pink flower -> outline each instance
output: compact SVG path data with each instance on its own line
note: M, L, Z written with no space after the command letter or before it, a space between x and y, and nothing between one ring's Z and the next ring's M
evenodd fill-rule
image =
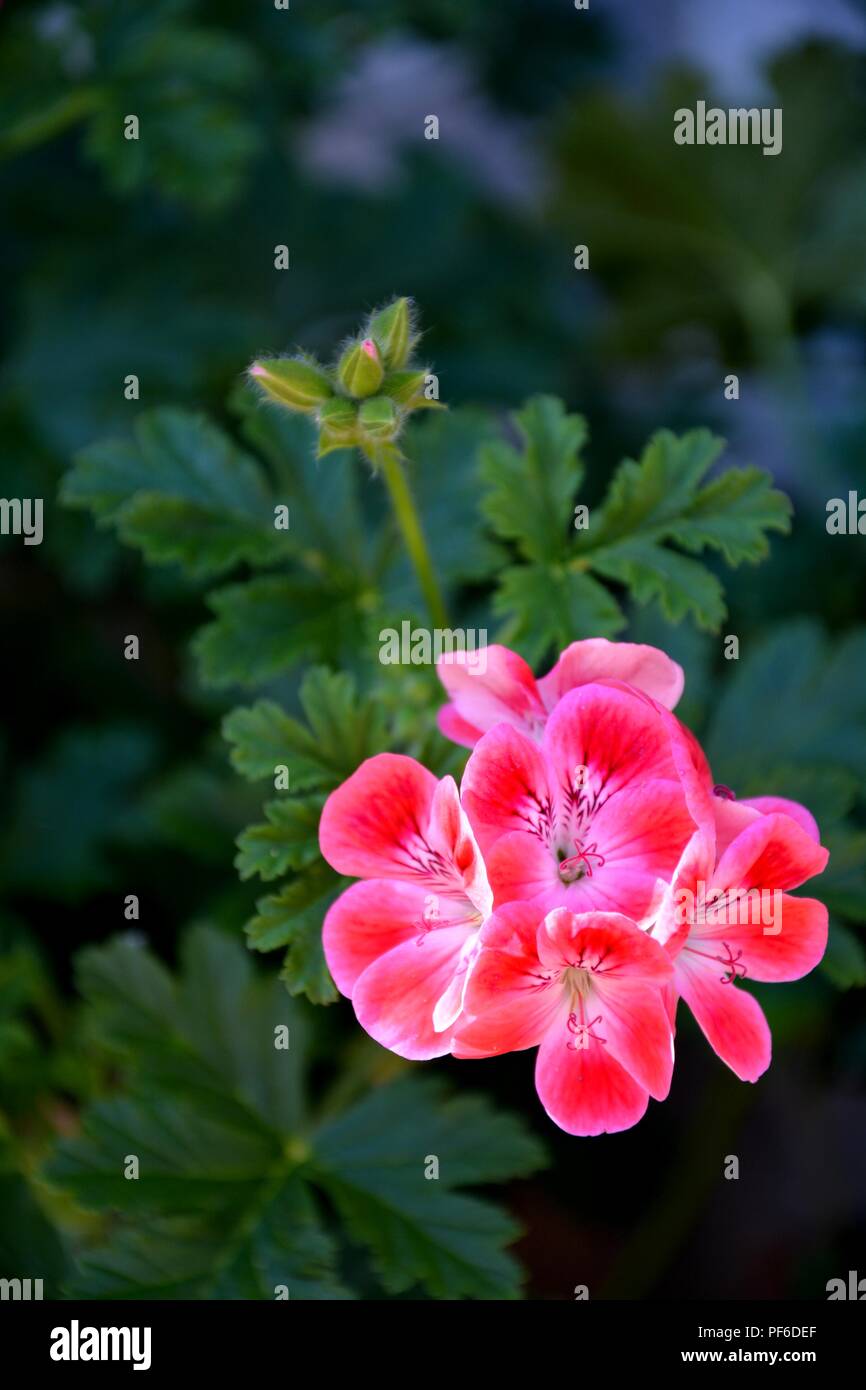
M540 744L509 724L500 723L480 740L468 761L460 796L484 856L496 906L517 899L539 898L548 909L567 905L573 912L616 911L640 923L657 911L661 895L694 828L675 759L676 720L662 717L652 700L625 686L590 684L571 691L559 701L546 724ZM692 762L680 742L676 758Z
M742 1080L755 1081L769 1067L772 1041L766 1019L757 1001L737 985L748 979L776 982L798 979L819 964L827 945L828 915L825 906L814 899L794 897L787 892L824 870L829 854L804 827L788 814L738 807L739 827L733 834L729 810L719 811L720 837L698 830L685 848L652 934L665 945L675 965L675 991L685 1000L714 1050ZM671 999L672 1017L676 1006L676 994Z
M565 907L552 911L539 923L539 910L521 901L499 908L482 931L483 946L467 985L464 1015L457 1027L453 1050L456 1057L477 1058L539 1045L535 1085L544 1108L557 1125L573 1135L589 1135L623 1130L635 1124L646 1111L649 1095L662 1100L669 1092L673 1063L672 1032L662 993L673 977L667 953L629 919L617 913L593 912L574 914Z
M485 647L486 669L480 671L477 653L455 652L442 657L436 667L451 702L440 710L438 720L441 731L453 741L470 748L497 723L504 722L537 739L552 711L565 694L582 685L605 680L623 681L648 694L668 709L673 709L682 694L684 679L682 668L661 651L650 646L615 642L599 638L574 642L563 652L550 672L536 681L528 664L519 655L498 644Z
M385 752L368 760L328 798L320 821L320 846L325 859L339 872L366 880L348 888L328 911L322 933L327 964L341 993L351 998L358 1020L374 1039L403 1057L425 1060L450 1051L452 1023L460 1012L467 976L477 950L478 931L493 906L484 864L451 776L438 780L414 759Z

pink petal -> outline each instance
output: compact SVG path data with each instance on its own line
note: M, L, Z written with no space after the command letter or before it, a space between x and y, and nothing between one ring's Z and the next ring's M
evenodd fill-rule
M712 837L697 829L688 842L663 897L658 915L651 929L652 937L664 946L670 956L676 956L688 938L693 926L695 908L703 885L704 895L711 880L714 862Z
M355 877L412 876L421 872L417 854L428 819L437 784L434 775L412 758L390 753L382 753L365 761L327 800L320 819L319 837L322 854L331 866L341 873Z
M538 928L537 941L539 959L546 968L582 967L591 973L593 981L608 983L621 980L643 981L647 986L660 987L672 979L672 969L668 956L656 941L622 914L598 912L576 914L565 908L558 908L548 914Z
M422 918L427 896L422 886L399 881L375 879L353 884L333 904L326 915L323 926L323 945L328 967L341 993L350 997L357 978L372 962L406 940L415 940L423 933Z
M730 845L719 860L713 879L713 886L724 891L730 888L748 887L791 889L823 871L829 857L828 851L816 843L808 832L788 816L774 813L762 816L747 826Z
M484 670L479 669L478 653L453 652L442 656L437 664L437 672L459 717L465 724L486 732L502 721L531 735L544 721L545 713L531 669L519 655L502 646L493 644L484 649Z
M674 708L682 694L684 679L683 669L663 652L648 645L612 642L601 638L573 642L561 655L552 670L537 682L546 710L551 711L568 690L602 679L618 679L642 690L670 709Z
M460 745L469 748L473 748L484 732L461 718L454 704L447 704L438 710L437 719L437 724L443 736Z
M583 779L587 794L607 799L639 779L660 778L677 779L667 726L650 701L623 687L594 684L583 686L564 696L550 715L544 734L543 747L552 769L563 811L572 803L576 768L586 767Z
M486 858L487 870L496 906L522 899L533 899L544 893L553 893L556 899L552 906L566 901L567 889L560 883L554 853L535 835L522 831L512 831L500 837L488 851ZM580 888L585 880L571 886Z
M436 786L425 839L439 862L438 875L444 883L452 878L483 918L487 917L492 909L493 900L484 864L469 821L461 805L456 785L452 777L447 776Z
M715 962L709 963L686 947L676 959L677 986L714 1051L743 1081L756 1081L769 1066L771 1058L771 1035L763 1012L755 999L735 984L725 984L720 981Z
M664 1099L669 1092L673 1069L674 1056L671 1026L661 989L650 989L644 981L599 976L594 978L592 990L585 1006L588 1017L599 1016L599 1022L594 1031L605 1040L604 1044L612 1055L637 1083L658 1100Z
M591 837L604 857L604 867L593 872L598 878L627 871L642 874L648 881L662 876L668 880L676 867L683 849L693 834L694 823L687 809L680 782L661 779L648 779L609 797L591 819Z
M452 1040L450 1031L436 1032L433 1015L440 998L445 994L461 964L461 955L469 934L464 927L444 927L427 932L420 945L414 939L398 945L374 962L357 978L351 999L359 1022L376 1041L402 1057L414 1060L425 1060L449 1053Z
M688 942L694 949L717 954L722 962L717 973L724 973L724 962L737 958L744 978L770 982L790 981L803 977L819 963L826 949L828 934L828 911L818 900L796 897L776 890L767 892L762 903L753 890L752 897L726 902L720 922L710 909L706 924L697 923L692 929Z
M716 834L716 855L720 858L732 842L760 813L758 809L745 801L731 800L724 796L712 796L713 812Z
M552 801L545 762L540 749L532 740L506 724L499 724L481 739L470 757L462 780L461 799L484 856L502 835L517 830L533 832L546 843L550 828Z
M539 910L524 902L510 904L497 910L482 930L481 949L466 987L463 1016L457 1028L453 1049L454 1055L461 1058L490 1056L538 1045L558 1013L567 1014L562 990L555 980L548 985L536 949Z
M642 1118L648 1105L648 1094L615 1059L604 1045L589 1039L586 1048L569 1047L574 1040L563 1019L563 1024L548 1031L538 1053L535 1076L539 1097L549 1117L561 1128L571 1134L585 1136L617 1132L630 1128Z
M820 831L815 819L806 807L794 801L779 796L763 796L755 798L745 799L738 804L755 809L764 815L775 813L786 814L797 822L816 842L820 842Z

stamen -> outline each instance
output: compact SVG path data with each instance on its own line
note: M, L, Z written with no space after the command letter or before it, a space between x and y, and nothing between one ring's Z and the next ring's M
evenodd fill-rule
M575 1040L567 1042L567 1049L572 1050L586 1050L589 1038L602 1044L606 1043L605 1039L597 1036L592 1031L593 1027L601 1022L602 1015L598 1015L588 1023L579 1020L576 1013L572 1012L568 1015L567 1026L568 1030L575 1036Z
M559 862L559 876L568 875L563 881L572 881L585 876L592 877L593 873L592 859L598 860L597 867L602 868L606 859L597 851L597 841L585 847L579 839L574 839L574 843L577 853ZM582 864L583 870L579 870Z
M742 947L734 954L728 942L723 942L722 946L727 953L727 957L719 955L714 958L727 968L720 979L723 984L729 984L740 978L745 978L747 974L747 967L740 961L743 954Z
M724 784L716 784L713 789L713 794L723 799L730 800L736 800L736 793Z
M440 915L437 895L427 895L421 917L412 924L418 928L420 934L416 941L416 945L421 946L430 932L440 927L447 926L478 926L481 921L481 914L473 910L467 916L459 918L447 918L443 921Z

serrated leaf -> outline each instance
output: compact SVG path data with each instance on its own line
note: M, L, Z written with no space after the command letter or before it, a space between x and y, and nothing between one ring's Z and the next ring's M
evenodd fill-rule
M602 506L591 515L589 528L578 535L575 551L596 573L624 584L640 604L657 600L666 618L677 623L689 613L700 627L716 632L726 612L722 584L704 565L671 549L674 544L694 555L708 548L719 550L730 565L761 560L768 553L767 530L788 531L791 507L785 496L772 489L768 476L755 469L731 469L703 488L699 485L720 454L723 443L705 430L696 430L679 437L664 429L653 436L638 462L626 459L617 470Z
M339 660L341 655L353 651L357 644L360 613L357 594L352 588L336 589L322 579L286 575L261 577L214 591L207 599L217 618L198 631L193 643L204 682L214 686L259 684L296 666L301 660Z
M322 800L304 801L286 798L265 803L266 822L247 827L239 836L237 842L239 852L234 862L242 881L257 875L264 881L271 881L284 875L291 869L300 869L312 863L319 855L317 839Z
M309 669L300 687L300 699L312 732L320 762L336 776L335 785L356 769L366 758L385 749L388 739L381 712L373 698L358 695L355 681L345 672L336 672L321 667Z
M644 604L657 599L665 617L672 622L678 623L689 613L704 630L716 631L726 613L722 586L716 577L701 564L655 542L636 539L621 542L607 550L601 550L592 556L592 568L606 578L618 581L625 585L639 603Z
M89 1013L100 1037L115 1047L124 1093L85 1108L80 1134L61 1143L47 1171L52 1184L72 1194L82 1205L110 1215L97 1246L82 1250L67 1291L76 1297L115 1299L179 1298L330 1299L351 1296L337 1277L338 1246L321 1200L324 1195L342 1211L352 1209L350 1238L372 1247L388 1288L422 1284L429 1293L514 1296L520 1276L512 1259L501 1248L516 1234L512 1223L499 1209L450 1190L457 1186L503 1179L538 1168L543 1156L519 1124L470 1096L447 1102L440 1088L405 1079L398 1087L377 1090L349 1111L312 1123L293 1094L292 1072L302 1055L294 1034L298 1011L275 981L259 977L238 941L202 926L184 938L181 973L175 977L129 937L84 952L79 969ZM424 1180L424 1154L432 1148L439 1156L443 1177L439 1184ZM288 1049L275 1048L274 1019L292 1017ZM126 1177L133 1156L139 1161L137 1178Z
M582 482L583 467L578 454L588 435L583 417L567 414L561 402L552 396L535 396L512 419L523 440L519 451L502 440L485 445L480 452L480 474L488 489L481 502L482 511L497 535L516 542L527 560L541 563L567 555L571 504Z
M248 707L238 707L225 717L222 728L223 736L232 746L230 755L232 764L240 774L251 781L273 779L277 767L284 764L290 768L290 790L316 785L322 774L314 739L301 723L290 716L272 701L261 700Z
M309 669L300 685L300 699L309 727L285 713L275 702L262 700L250 707L241 707L231 712L223 722L223 736L232 744L231 761L238 771L250 780L272 779L277 765L289 767L289 791L315 787L330 791L352 773L363 760L389 747L383 712L374 697L358 694L355 680L346 672L334 672L322 667Z
M281 500L272 495L259 465L203 416L170 407L143 413L136 422L134 442L106 441L82 450L65 479L60 496L69 506L88 507L101 522L114 524L124 541L139 548L152 563L179 563L194 577L216 576L242 561L264 565L292 552L290 532L276 529L274 507Z
M242 436L268 464L281 497L291 503L291 534L304 561L313 572L352 578L357 583L360 576L370 581L375 570L376 530L362 512L358 498L359 464L351 448L329 455L325 463L315 458L316 431L308 419L276 407L263 407L255 393L244 387L233 394L230 404L239 417Z
M685 549L696 552L707 546L720 550L728 564L735 567L743 562L756 563L767 556L769 548L766 532L772 530L785 532L790 529L791 504L786 496L773 488L768 474L756 468L739 468L728 470L698 493L689 509L686 521L670 529L670 538Z
M695 430L679 438L665 429L653 435L638 461L625 460L616 471L602 506L592 513L590 529L579 534L577 548L582 551L595 550L638 535L658 539L664 538L669 527L681 522L693 504L698 486L723 449L723 441L713 436L706 430Z
M337 995L324 958L321 935L324 916L337 895L347 884L321 860L286 883L278 892L257 901L257 914L245 927L249 947L262 953L287 946L281 978L292 995L305 994L312 1002L321 1004L333 1002Z
M302 1119L300 1077L305 1045L304 1029L295 1010L276 981L257 978L248 954L237 940L210 928L196 927L187 933L183 946L184 972L179 982L154 958L134 933L116 938L103 947L85 949L78 958L78 982L100 1037L134 1068L137 1078L151 1090L177 1089L194 1098L208 1116L260 1129L269 1124L292 1126ZM290 1029L291 1045L287 1052L274 1049L274 1028L284 1025Z
M531 564L509 568L502 575L493 606L494 612L507 618L497 639L516 648L530 663L535 664L553 648L562 649L577 638L614 635L625 626L625 618L614 598L595 578L566 565Z
M501 1249L517 1235L513 1223L488 1204L453 1191L460 1185L531 1172L544 1161L540 1147L510 1118L497 1114L482 1100L443 1102L433 1116L428 1106L441 1091L432 1083L399 1083L369 1096L342 1117L325 1126L314 1143L313 1169L340 1211L354 1237L372 1247L382 1280L390 1292L401 1292L422 1281L437 1298L513 1298L519 1294L519 1273L512 1258ZM424 1170L432 1155L438 1160L438 1179L427 1180Z

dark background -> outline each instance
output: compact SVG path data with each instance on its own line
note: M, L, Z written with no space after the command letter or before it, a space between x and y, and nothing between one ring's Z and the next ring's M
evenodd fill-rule
M40 972L27 1001L33 1032L22 1041L15 982L0 1027L3 1121L35 1162L92 1087L87 1047L75 1045L74 951L122 929L122 894L138 885L147 939L170 961L180 927L204 909L238 932L256 891L236 883L233 839L259 801L229 770L217 730L233 699L199 684L187 642L205 616L201 592L171 569L150 569L87 516L59 506L56 487L77 448L130 427L122 377L140 375L143 406L177 402L226 419L225 399L253 354L304 347L325 352L370 308L397 292L417 299L445 400L510 410L535 390L557 393L591 425L590 496L600 496L615 461L638 450L653 428L709 425L729 439L728 460L766 467L796 507L792 536L774 539L769 562L726 577L729 610L745 661L770 652L769 683L749 717L736 704L711 728L732 677L718 639L639 613L631 634L658 641L687 665L685 717L710 738L717 776L742 770L742 748L725 761L730 727L759 750L780 723L788 730L787 758L811 766L812 810L835 818L849 869L838 894L831 967L796 985L761 992L774 1031L775 1063L756 1088L735 1081L682 1014L672 1098L626 1135L576 1141L548 1125L534 1094L528 1053L484 1063L437 1063L456 1085L487 1091L524 1114L552 1151L551 1169L504 1194L528 1231L519 1249L533 1298L569 1298L577 1281L601 1297L821 1298L827 1279L866 1266L866 1053L862 773L866 768L866 670L861 658L826 691L820 673L862 615L866 540L825 533L826 500L864 486L866 324L866 10L861 4L678 0L638 5L616 0L577 14L567 0L452 0L294 4L288 14L262 3L13 4L0 13L0 259L0 463L3 495L45 497L45 541L39 549L2 538L3 682L3 938ZM676 150L670 113L695 101L784 107L784 153L774 159L754 149ZM127 110L165 126L139 160L109 136ZM332 1034L349 1040L358 1028L345 1001L330 1011ZM119 660L123 634L143 634L143 660ZM273 246L290 245L292 270L274 273ZM804 674L804 655L819 628L828 642ZM573 270L575 244L590 245L590 272ZM725 373L739 373L740 401L724 401ZM422 139L426 114L439 114L440 141ZM722 1179L727 1154L740 1157L740 1181Z

